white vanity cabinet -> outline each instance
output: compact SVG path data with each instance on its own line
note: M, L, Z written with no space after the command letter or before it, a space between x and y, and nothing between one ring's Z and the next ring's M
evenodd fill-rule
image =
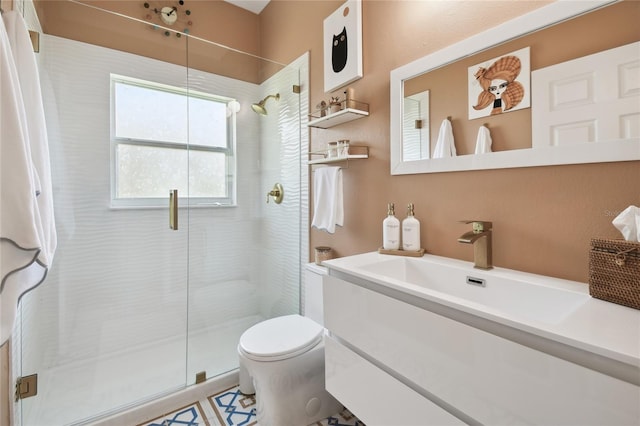
M331 276L325 276L323 285L325 324L331 335L326 340L326 383L328 391L368 425L488 424L591 425L640 425L640 387L631 383L532 348L474 326L468 315L461 313L460 321L451 315L420 305L361 279Z
M355 353L331 337L327 337L325 341L326 377L326 385L334 397L345 404L352 411L367 425L417 425L421 424L440 425L464 425L462 421L455 417L386 372Z

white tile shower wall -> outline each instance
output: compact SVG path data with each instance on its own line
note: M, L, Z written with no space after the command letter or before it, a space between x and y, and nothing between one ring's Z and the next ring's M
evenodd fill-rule
M254 218L250 208L251 179L238 181L238 208L192 209L190 215L192 241L167 231L167 209L113 210L109 208L110 186L109 157L109 72L185 87L189 75L185 68L100 47L46 35L40 40L43 45L45 100L49 128L59 245L54 265L47 280L25 304L22 312L33 321L42 318L33 332L24 335L25 363L31 364L29 357L42 357L44 367L63 364L75 360L105 356L172 336L184 335L187 324L187 267L190 283L194 289L214 283L235 280L251 283L252 271L245 250L252 240ZM258 160L257 141L258 116L245 110L238 117L238 170L252 170ZM236 97L245 106L259 98L259 86L212 75L210 85L218 94ZM247 308L242 297L234 299L240 309ZM184 345L177 344L176 356L184 356ZM48 300L46 306L37 306L40 300ZM247 289L241 285L239 295ZM250 304L248 310L258 309Z
M260 272L260 306L262 315L266 318L300 312L300 297L302 258L306 261L307 217L304 208L308 195L308 168L302 158L308 151L308 131L306 127L308 106L308 58L306 54L262 84L262 97L279 92L281 99L277 102L270 100L266 106L269 115L261 117L260 137L261 143L260 155L261 185L265 195L277 181L283 185L285 195L281 204L267 203L264 196L257 204L261 213L260 228L261 237L256 256L261 265ZM299 94L293 92L293 83L305 90Z

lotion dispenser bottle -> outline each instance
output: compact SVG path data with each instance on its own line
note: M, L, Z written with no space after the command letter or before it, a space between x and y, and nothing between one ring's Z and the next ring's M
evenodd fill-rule
M420 244L420 222L414 217L414 206L411 202L407 208L407 217L402 222L402 246L404 251L418 251L421 249Z
M400 221L395 217L394 212L394 204L389 202L388 207L388 216L384 219L383 224L383 249L390 250L396 250L400 248Z

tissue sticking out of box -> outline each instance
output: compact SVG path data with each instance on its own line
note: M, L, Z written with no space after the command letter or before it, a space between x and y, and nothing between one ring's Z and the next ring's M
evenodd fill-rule
M635 242L640 242L640 208L635 206L630 206L613 219L612 223L622 234L626 241Z

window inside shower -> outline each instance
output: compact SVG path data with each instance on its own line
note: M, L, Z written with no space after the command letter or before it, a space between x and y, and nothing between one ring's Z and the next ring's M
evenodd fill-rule
M113 74L111 78L111 142L112 146L111 165L112 180L111 189L113 207L133 207L166 206L167 189L173 185L183 197L188 197L191 204L215 206L229 206L234 204L235 188L235 176L233 152L235 144L236 99ZM175 167L180 164L189 165L188 169Z

